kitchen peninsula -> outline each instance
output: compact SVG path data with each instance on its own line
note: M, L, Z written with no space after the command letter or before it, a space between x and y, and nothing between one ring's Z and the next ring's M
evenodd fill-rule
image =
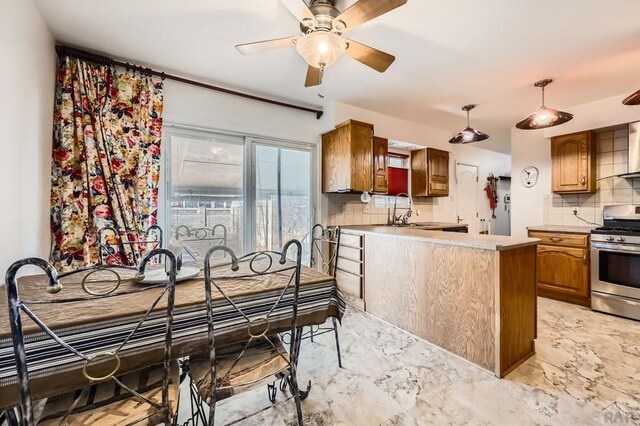
M348 226L343 228L344 242L360 241L362 252L363 276L362 296L366 311L502 377L509 373L535 352L534 341L536 334L536 283L535 268L537 239L487 235L475 235L399 227L373 226Z

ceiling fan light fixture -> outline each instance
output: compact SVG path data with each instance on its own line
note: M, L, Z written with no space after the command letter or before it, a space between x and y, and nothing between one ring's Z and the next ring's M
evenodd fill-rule
M454 144L464 144L477 142L485 140L490 136L482 132L474 129L470 127L469 122L469 111L477 105L471 104L462 107L462 111L466 111L467 115L467 127L449 140L449 143Z
M347 48L347 43L345 39L334 33L327 31L315 31L304 36L297 41L296 46L297 51L309 65L315 68L322 69L332 66L337 61Z
M550 84L553 80L551 79L545 79L534 83L534 87L540 87L542 90L542 105L539 110L530 115L516 124L517 129L530 130L546 128L556 126L568 122L573 118L573 114L551 108L545 107L544 89L546 85Z

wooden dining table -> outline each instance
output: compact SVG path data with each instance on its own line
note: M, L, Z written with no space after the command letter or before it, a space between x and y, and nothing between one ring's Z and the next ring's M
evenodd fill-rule
M70 303L38 304L29 306L33 313L67 343L86 354L101 353L117 347L136 326L157 296L148 293L160 292L161 288L96 300L84 300ZM39 399L54 396L87 386L87 380L82 373L83 360L62 347L47 335L33 322L23 316L23 326L28 363L32 398ZM180 282L176 285L171 358L180 358L207 351L207 319L205 305L204 278L202 268L195 278ZM345 302L334 278L304 265L301 269L297 327L323 324L330 317L341 319L345 309ZM131 349L121 351L121 365L118 373L123 374L161 362L163 357L166 305L160 302L146 320L144 333L136 333L127 344ZM254 317L265 316L278 300L286 285L286 280L280 279L276 273L225 281L225 292L235 304ZM19 389L6 301L0 307L0 411L19 404ZM213 301L216 347L249 339L246 323L230 302L220 294L216 295L214 287ZM45 274L18 278L18 292L21 300L48 300L86 296L78 283L64 283L61 293L52 294L46 293L47 279ZM269 334L290 331L292 310L288 310L270 322ZM142 286L131 277L122 281L117 291L125 291ZM5 287L0 285L0 299L6 300ZM288 288L284 294L291 296L294 288Z

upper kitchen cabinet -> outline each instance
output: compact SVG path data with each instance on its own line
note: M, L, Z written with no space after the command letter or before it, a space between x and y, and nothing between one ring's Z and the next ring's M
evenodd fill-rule
M348 120L338 125L333 130L322 135L322 189L323 193L346 192L368 192L373 190L374 161L373 148L373 125L355 120ZM386 175L384 183L386 187Z
M373 141L373 192L385 194L388 192L388 169L387 165L388 159L388 139L374 136Z
M431 148L412 151L411 160L411 184L413 197L426 197L449 196L449 152Z
M596 178L595 165L596 160L595 149L596 145L593 137L592 132L587 131L554 137L551 140L552 172L552 191L558 193L592 193L596 191Z

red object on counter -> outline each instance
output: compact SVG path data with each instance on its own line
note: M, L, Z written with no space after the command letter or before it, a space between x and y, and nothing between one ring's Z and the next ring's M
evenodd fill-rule
M388 167L388 190L387 195L393 196L397 195L401 193L408 193L408 169L404 168Z

